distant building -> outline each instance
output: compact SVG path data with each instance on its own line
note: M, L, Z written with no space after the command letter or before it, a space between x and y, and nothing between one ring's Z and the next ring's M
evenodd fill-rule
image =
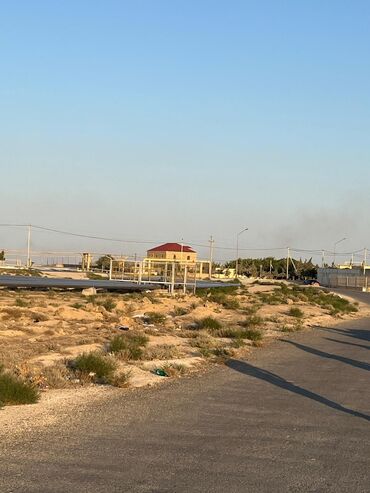
M197 262L197 252L193 250L190 246L182 245L178 243L167 243L155 247L147 251L147 257L150 259L154 259L171 260L180 261Z

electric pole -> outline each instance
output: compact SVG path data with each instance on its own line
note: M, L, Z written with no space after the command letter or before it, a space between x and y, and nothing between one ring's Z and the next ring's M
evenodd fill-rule
M289 280L289 269L290 253L290 249L288 246L287 250L287 254L286 271L286 280Z
M214 240L212 235L211 235L209 240L210 248L209 257L210 261L209 274L211 280L212 274L213 256L213 250Z
M27 268L30 268L32 264L31 257L31 253L30 249L31 243L31 225L28 226L27 244Z

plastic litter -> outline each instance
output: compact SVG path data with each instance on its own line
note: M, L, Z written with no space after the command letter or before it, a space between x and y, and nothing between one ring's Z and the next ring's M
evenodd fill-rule
M157 368L159 369L155 369L154 373L159 376L166 377L168 377L168 375L163 369Z

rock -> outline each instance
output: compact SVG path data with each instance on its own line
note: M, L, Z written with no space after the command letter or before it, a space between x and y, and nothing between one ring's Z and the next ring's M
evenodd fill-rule
M126 326L121 325L123 326L118 326L117 329L119 330L126 331L130 330L130 327Z
M96 288L92 287L88 288L86 288L82 290L82 295L85 296L94 296L98 293L97 292Z

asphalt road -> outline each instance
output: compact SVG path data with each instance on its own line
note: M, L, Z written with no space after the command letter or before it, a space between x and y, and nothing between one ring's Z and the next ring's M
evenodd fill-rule
M162 493L210 492L215 493L249 492L284 493L288 492L365 493L370 492L370 395L369 391L370 351L370 319L347 323L334 329L322 328L299 334L260 350L249 361L231 360L227 367L217 369L199 377L177 381L156 389L118 392L106 400L93 405L77 415L66 415L63 422L36 433L31 430L19 439L0 443L0 493L32 492L43 493L99 492Z
M158 289L162 285L156 284L138 284L134 282L114 280L71 279L65 278L53 278L26 276L22 276L0 275L0 286L11 288L30 288L47 289L51 288L66 289L83 289L91 287L111 291L119 291L123 292L151 290ZM209 281L202 281L197 281L197 287L202 288L212 288L234 286L236 284L231 282Z

